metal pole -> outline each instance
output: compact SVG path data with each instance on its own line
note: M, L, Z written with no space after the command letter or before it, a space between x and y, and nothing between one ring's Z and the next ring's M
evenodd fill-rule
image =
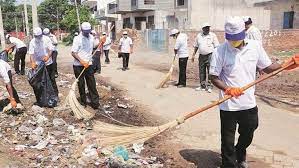
M33 28L38 27L39 27L38 21L37 10L36 0L32 0L32 14Z
M0 6L0 29L1 43L2 50L5 49L5 40L4 33L3 22L2 15L1 4Z
M28 19L27 6L27 0L24 0L24 12L25 18L26 32L26 36L29 37L30 35L29 23Z
M80 17L77 3L77 0L73 1L75 2L76 11L78 23L79 33L81 29L81 25L80 27L81 24L80 21Z

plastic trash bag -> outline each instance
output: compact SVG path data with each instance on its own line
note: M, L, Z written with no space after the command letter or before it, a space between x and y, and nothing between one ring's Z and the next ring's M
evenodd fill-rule
M5 60L3 61L8 62L8 55L7 50L6 52L5 50L1 52L0 55L0 59Z
M38 105L42 107L55 107L57 106L58 98L53 88L49 75L47 71L46 66L44 62L41 62L35 70L31 69L28 73L28 80L34 91Z

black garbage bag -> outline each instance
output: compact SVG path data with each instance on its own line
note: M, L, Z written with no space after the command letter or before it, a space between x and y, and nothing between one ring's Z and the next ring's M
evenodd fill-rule
M5 50L1 52L0 55L0 59L5 60L3 61L8 62L8 54L6 50Z
M28 74L28 80L34 91L38 105L42 107L53 107L57 106L58 98L54 90L44 62L41 62L35 70L31 69Z

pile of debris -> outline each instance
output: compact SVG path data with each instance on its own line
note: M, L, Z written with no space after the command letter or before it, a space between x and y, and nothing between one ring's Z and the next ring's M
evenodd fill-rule
M90 136L96 137L98 133L92 130L92 121L77 121L71 114L70 108L65 111L55 111L54 109L44 108L34 105L32 101L29 106L26 102L24 112L15 116L0 111L0 148L8 148L9 153L25 162L21 165L9 165L12 166L39 167L62 167L66 166L71 167L83 166L92 167L99 167L103 166L110 167L163 167L163 159L153 156L143 157L140 153L143 148L143 144L135 144L131 149L121 146L117 146L113 148L103 148L97 143L90 140ZM106 87L100 84L96 87L104 92L101 101L104 111L98 112L94 120L106 120L111 123L112 121L102 116L102 114L115 118L124 122L135 123L137 118L131 114L134 106L129 102L130 98L124 98L119 95L112 96L112 91L119 93L110 86ZM57 82L62 95L68 92L71 79L66 75L60 75L58 82ZM20 94L21 101L25 101L34 100L33 94L22 91ZM2 97L6 97L5 90L0 91Z

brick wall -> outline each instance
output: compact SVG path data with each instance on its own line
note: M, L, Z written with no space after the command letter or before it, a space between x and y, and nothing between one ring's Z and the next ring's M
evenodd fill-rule
M276 51L282 51L282 50L286 51L290 50L297 49L299 48L299 29L295 29L291 30L269 30L261 31L263 39L263 45L266 50L269 54L271 54ZM187 33L189 40L189 46L192 48L194 42L196 37L199 32L197 31L188 31ZM222 31L217 31L215 32L214 32L217 36L220 42L224 42L224 32ZM172 39L170 43L171 50L172 52L173 41Z

